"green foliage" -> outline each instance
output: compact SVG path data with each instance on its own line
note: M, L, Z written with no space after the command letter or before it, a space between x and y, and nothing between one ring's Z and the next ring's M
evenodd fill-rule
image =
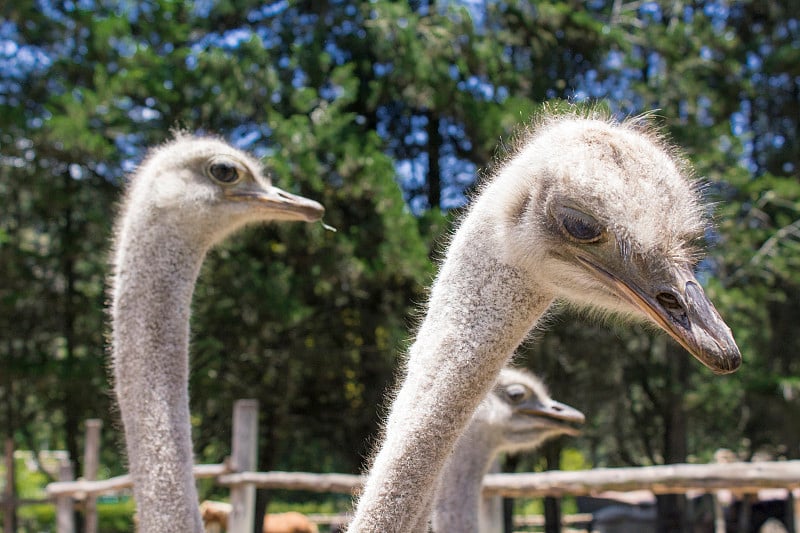
M48 480L45 474L36 470L29 470L22 459L15 459L15 481L18 497L23 498L45 498L44 487ZM2 469L5 475L4 469Z
M101 501L97 502L98 531L105 533L123 533L133 531L134 527L133 517L135 510L135 502L129 498L115 502L105 502ZM55 530L55 510L53 505L47 504L38 504L23 506L19 512L19 532L32 531Z

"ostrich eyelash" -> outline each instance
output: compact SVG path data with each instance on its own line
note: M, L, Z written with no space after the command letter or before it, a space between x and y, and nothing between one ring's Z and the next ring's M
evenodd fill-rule
M565 206L559 206L557 209L560 219L561 226L568 236L578 242L586 244L598 242L603 239L606 230L591 216L575 209Z

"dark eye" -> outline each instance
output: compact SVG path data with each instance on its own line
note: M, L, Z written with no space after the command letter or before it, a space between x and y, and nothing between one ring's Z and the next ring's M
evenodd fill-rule
M209 174L216 180L219 182L228 184L233 183L239 179L239 170L235 165L225 162L218 162L209 165L208 170Z
M592 217L582 212L565 206L558 207L558 214L562 227L570 237L581 243L592 243L600 241L604 234L604 228Z
M506 387L505 392L506 396L510 402L515 404L520 402L524 400L527 396L527 389L523 385L519 384L512 384Z

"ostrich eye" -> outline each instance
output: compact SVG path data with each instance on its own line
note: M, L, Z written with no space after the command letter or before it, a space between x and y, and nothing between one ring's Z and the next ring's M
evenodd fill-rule
M513 384L506 387L505 392L507 398L510 402L515 404L520 402L524 400L527 396L527 389L523 385L519 384Z
M572 208L561 206L557 210L560 222L564 230L571 238L580 243L586 244L598 242L603 238L605 231L603 227L591 216Z
M221 183L230 184L236 182L239 178L239 169L234 165L227 162L216 162L208 165L208 172L212 178Z

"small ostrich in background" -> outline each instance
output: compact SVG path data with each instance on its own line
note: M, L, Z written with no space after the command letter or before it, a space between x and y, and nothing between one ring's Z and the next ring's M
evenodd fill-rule
M455 448L444 469L437 487L432 522L433 532L490 532L483 498L481 494L483 479L495 457L501 452L514 453L536 449L549 439L562 435L577 435L585 419L583 413L550 397L544 384L530 372L505 367L501 370L496 384L474 413L464 433L458 439ZM425 531L424 526L413 531Z
M730 331L691 272L698 255L695 244L705 230L704 210L697 187L687 176L686 164L657 136L637 121L618 123L596 115L544 115L482 189L453 237L430 294L427 312L407 357L405 378L394 399L381 447L374 459L349 532L403 533L421 522L433 496L434 486L456 441L510 356L555 301L654 322L715 373L727 373L738 369L742 358Z
M188 351L190 304L199 269L208 250L226 236L249 223L277 220L319 221L325 209L318 203L275 188L256 160L218 139L178 135L176 139L151 152L129 182L115 230L113 273L110 284L114 384L125 433L128 457L138 511L139 530L144 533L199 533L203 531L194 479L188 391Z

